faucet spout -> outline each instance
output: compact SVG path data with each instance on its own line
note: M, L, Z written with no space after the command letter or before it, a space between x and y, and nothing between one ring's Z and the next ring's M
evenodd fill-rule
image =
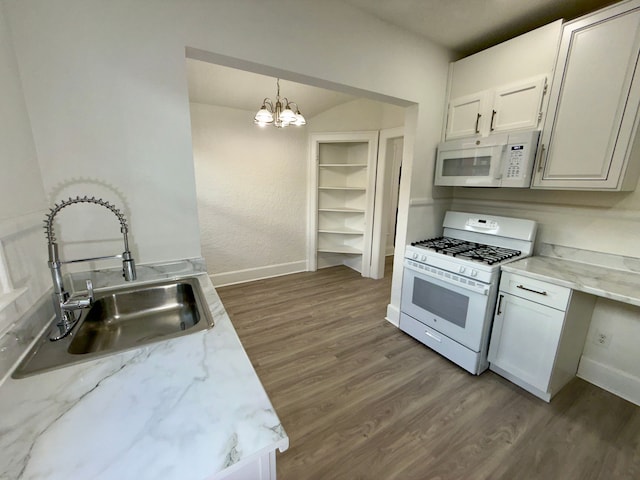
M137 278L134 260L129 250L128 239L128 229L126 219L120 210L108 202L94 197L78 196L54 205L44 222L48 244L48 265L51 271L53 286L53 300L57 321L56 325L57 329L49 338L53 341L58 340L69 334L80 318L80 310L91 306L93 302L93 288L91 282L87 281L87 293L71 296L65 289L60 265L67 263L85 262L109 258L122 258L124 280L132 281ZM113 212L120 222L124 245L124 252L120 255L63 261L60 260L53 224L54 217L65 207L80 203L91 203L103 206Z

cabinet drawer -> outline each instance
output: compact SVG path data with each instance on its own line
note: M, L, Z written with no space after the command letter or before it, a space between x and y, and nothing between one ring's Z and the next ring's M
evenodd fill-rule
M503 272L501 277L500 290L510 294L564 311L566 308L570 297L571 289L542 281L533 279L529 277L508 272Z

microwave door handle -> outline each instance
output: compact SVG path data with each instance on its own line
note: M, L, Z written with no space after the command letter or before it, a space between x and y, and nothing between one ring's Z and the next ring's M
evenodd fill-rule
M507 147L507 145L503 145L500 153L500 157L496 171L494 176L495 180L501 180L503 175L503 167L505 154Z

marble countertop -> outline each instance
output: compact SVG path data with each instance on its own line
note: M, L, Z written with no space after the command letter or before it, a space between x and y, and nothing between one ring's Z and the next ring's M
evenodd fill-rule
M567 287L579 291L634 305L640 306L640 275L638 271L610 268L602 265L585 263L569 259L549 256L534 256L506 264L501 267L503 271L524 275L532 278Z
M211 329L80 364L17 380L7 376L0 386L0 478L34 480L78 479L197 480L209 478L228 468L232 469L276 448L284 452L288 447L288 438L244 350L217 294L206 273L190 273L200 281L216 325ZM139 278L147 280L185 276L182 268L139 267ZM113 279L101 280L98 274L94 279L94 287L113 284Z

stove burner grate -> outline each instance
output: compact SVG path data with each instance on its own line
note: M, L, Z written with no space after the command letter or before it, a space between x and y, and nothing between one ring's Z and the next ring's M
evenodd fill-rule
M500 247L481 244L449 237L439 237L411 243L411 245L433 250L443 254L467 259L493 265L511 258L521 256L521 251Z

